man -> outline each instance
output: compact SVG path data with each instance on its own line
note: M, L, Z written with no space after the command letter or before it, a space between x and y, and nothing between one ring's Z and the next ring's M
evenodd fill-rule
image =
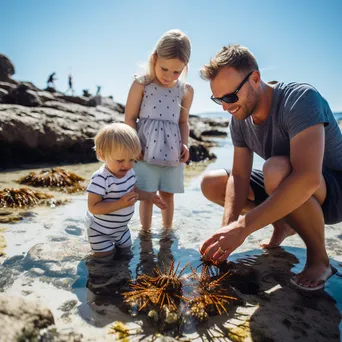
M230 127L234 150L233 166L231 172L224 170L213 171L204 176L202 183L202 192L210 200L225 207L222 228L204 242L200 249L204 259L218 262L222 262L237 248L242 244L247 236L269 224L273 224L274 230L272 238L264 247L277 247L287 236L298 233L307 246L307 261L303 271L291 279L291 283L305 290L316 290L323 287L326 280L337 271L331 266L325 249L324 232L325 223L332 224L342 222L342 135L328 104L315 88L307 84L289 83L267 84L261 80L258 65L254 56L247 48L239 45L232 45L222 48L211 61L200 70L202 78L209 80L213 95L212 100L219 104L232 115ZM253 151L266 160L262 170L252 170ZM246 212L245 216L239 215Z

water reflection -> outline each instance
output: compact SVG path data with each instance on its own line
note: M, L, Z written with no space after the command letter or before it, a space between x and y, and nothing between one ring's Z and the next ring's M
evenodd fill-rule
M96 258L92 256L88 256L79 263L77 272L79 277L73 286L73 290L77 295L82 304L79 308L79 313L87 322L96 326L104 326L116 320L127 322L135 320L127 314L127 310L123 306L123 302L122 293L130 290L129 285L130 280L137 278L141 274L153 275L153 269L157 266L162 269L170 267L172 261L180 260L180 264L179 269L185 266L189 259L194 259L194 268L200 264L200 255L197 249L179 248L178 243L178 238L172 229L163 229L158 233L151 231L140 231L135 239L131 250L118 250L114 257L108 260ZM141 315L140 319L146 320L145 315Z
M162 232L154 237L152 231L141 231L138 236L137 243L139 243L139 247L140 253L138 254L140 260L137 260L135 271L135 278L142 274L153 275L153 269L158 266L161 269L170 267L172 261L174 261L174 257L172 253L171 248L173 244L176 240L174 233L171 229L163 229ZM157 253L153 245L153 240L157 240L159 243L159 247ZM134 268L134 260L132 266Z

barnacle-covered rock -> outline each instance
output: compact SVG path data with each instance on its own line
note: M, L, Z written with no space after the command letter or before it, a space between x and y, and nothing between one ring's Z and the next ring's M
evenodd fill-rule
M49 187L58 188L68 193L79 192L85 191L85 187L83 183L85 179L72 172L65 170L61 168L51 168L53 169L43 170L40 173L32 172L18 180L18 183L25 184L37 187Z
M42 200L50 199L52 196L48 194L41 192L36 191L32 189L24 188L16 189L10 188L6 188L0 192L0 208L8 208L6 207L15 208L19 208L32 207L40 204Z

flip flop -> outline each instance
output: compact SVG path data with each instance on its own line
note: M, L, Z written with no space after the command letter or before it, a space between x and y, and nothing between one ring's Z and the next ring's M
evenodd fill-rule
M294 286L304 291L315 291L323 288L330 277L337 273L337 269L333 266L329 265L331 266L322 274L320 278L325 278L325 281L324 281L315 287L308 287L298 284L295 280L295 276L291 278L290 279L290 283Z

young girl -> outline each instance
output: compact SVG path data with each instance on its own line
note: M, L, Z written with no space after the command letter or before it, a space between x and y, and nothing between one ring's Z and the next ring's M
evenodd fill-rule
M94 140L97 158L105 163L92 175L91 180L87 188L88 196L88 210L86 214L86 218L87 236L95 257L107 257L113 255L117 248L126 248L131 246L131 237L128 224L134 212L134 204L139 199L148 199L164 210L165 204L156 194L144 192L135 187L136 179L133 167L135 158L140 154L141 150L139 139L135 130L128 126L122 123L113 123L105 126L98 132Z
M137 177L137 185L142 190L155 193L159 190L159 194L168 207L162 211L163 225L165 229L172 226L174 207L174 193L184 193L184 164L189 158L188 140L189 132L188 117L193 98L193 88L179 79L181 75L187 73L191 49L190 40L184 33L178 30L170 30L161 37L149 59L149 65L147 74L136 78L131 87L127 101L125 115L125 123L136 129L142 146L142 153L134 167ZM143 229L149 229L151 225L153 203L149 200L140 202L140 221Z

